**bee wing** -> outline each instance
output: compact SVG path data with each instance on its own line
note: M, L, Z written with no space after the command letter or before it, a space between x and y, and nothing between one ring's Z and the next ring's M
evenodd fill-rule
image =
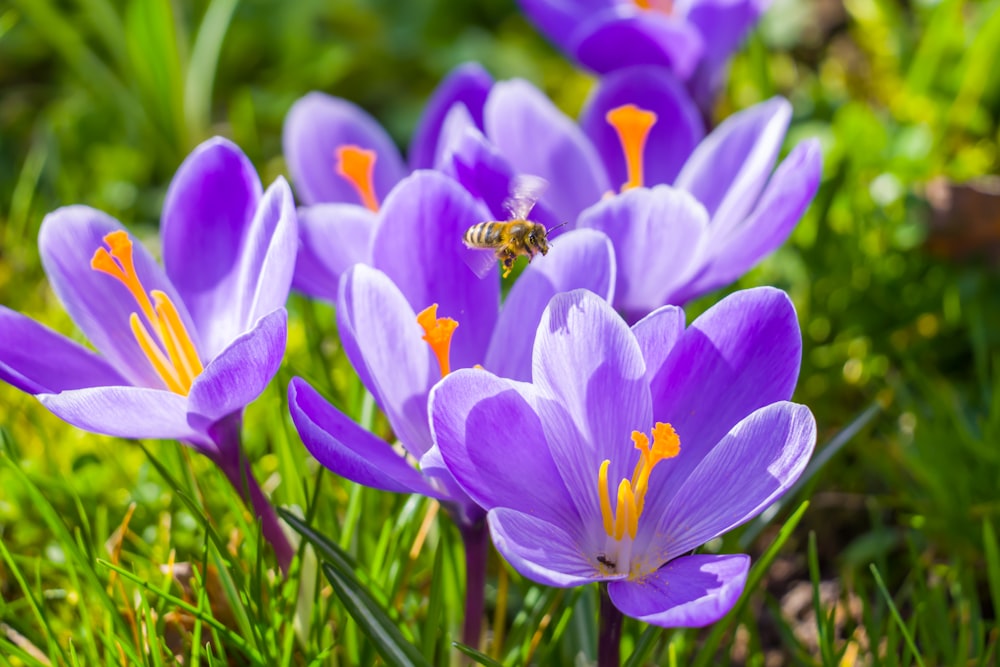
M503 206L510 214L510 220L525 220L536 202L541 198L548 186L548 182L543 178L537 176L525 174L520 174L513 177L510 184L510 195L503 201Z
M497 259L492 249L475 249L466 245L467 248L463 254L463 259L471 271L480 279L484 278L489 272L491 268L497 266Z

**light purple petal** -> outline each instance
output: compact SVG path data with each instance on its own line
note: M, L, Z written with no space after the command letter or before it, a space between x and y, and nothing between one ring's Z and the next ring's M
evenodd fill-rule
M550 183L541 200L563 221L574 221L581 211L611 189L598 153L577 125L536 88L526 81L512 80L495 84L488 98L484 112L486 135L509 161L517 172L542 177Z
M460 323L452 339L451 368L470 367L483 361L499 311L499 293L495 268L482 280L478 280L465 261L467 254L478 252L464 247L462 236L469 227L487 219L489 212L455 181L437 172L418 171L401 182L393 191L382 208L380 225L376 233L373 256L374 266L384 272L402 291L414 312L418 312L437 302L439 317L451 317Z
M726 234L739 223L754 207L773 168L791 116L791 106L785 99L777 97L734 114L721 123L695 150L676 179L675 185L692 193L707 209L712 220L713 234Z
M536 582L555 587L569 587L588 584L601 578L596 567L588 561L575 539L557 526L540 519L512 510L499 508L490 511L487 517L495 547L518 572Z
M807 407L793 403L778 402L757 410L734 427L710 452L683 483L675 488L671 498L658 504L651 498L647 500L646 511L660 520L644 530L640 519L640 531L650 535L656 551L665 550L667 560L683 554L753 518L781 496L799 477L811 456L816 440L816 422ZM670 466L669 460L660 465Z
M189 396L189 411L205 419L207 425L243 408L259 396L278 370L284 353L287 330L287 313L282 307L264 316L247 332L238 337L206 366L204 370L194 381Z
M350 145L375 151L376 159L373 178L376 198L383 200L395 184L406 175L407 170L394 142L374 118L352 102L317 92L311 92L294 103L286 116L283 131L283 150L295 188L301 202L308 205L326 202L363 203L353 185L337 173L337 148Z
M479 63L470 62L461 64L450 72L441 82L427 103L415 130L409 149L409 162L411 169L429 169L434 167L440 133L445 117L454 104L459 103L468 110L477 127L483 128L483 107L493 82L492 77Z
M447 508L449 512L459 525L472 525L485 519L486 511L466 494L463 488L455 479L443 459L439 448L435 444L419 459L418 466L421 473L447 501L451 506Z
M400 493L417 493L437 498L441 497L414 467L389 444L360 427L327 402L303 379L294 377L289 386L289 410L299 435L309 452L325 467L344 478L369 487Z
M603 77L585 105L580 117L580 126L594 144L602 158L613 187L619 187L628 180L624 154L617 132L605 117L609 111L623 105L632 104L656 114L657 119L648 136L644 153L644 185L649 186L672 183L691 153L704 136L704 126L699 110L688 95L682 83L667 69L659 67L639 66L613 72Z
M46 408L65 421L87 431L112 436L135 439L173 439L193 441L203 441L206 437L203 432L189 425L187 415L187 397L165 390L121 386L117 387L97 387L71 390L56 394L39 394L38 398Z
M57 392L88 387L128 384L105 360L86 348L28 317L0 305L0 379L23 391L33 394Z
M632 331L638 341L647 369L647 380L651 384L656 373L662 366L683 334L685 327L685 312L678 306L664 306L652 312L632 326Z
M377 224L377 214L363 207L350 204L318 204L299 209L299 245L293 281L294 288L312 297L335 302L340 278L355 263L371 264L372 244Z
M130 292L119 280L90 268L91 259L98 247L105 247L103 239L108 233L125 229L122 225L103 212L84 206L71 206L58 209L44 218L39 234L39 245L42 262L54 291L76 324L102 356L131 384L156 388L166 388L133 336L129 324L130 315L141 310ZM136 272L146 291L159 290L165 292L175 304L197 347L197 332L192 326L184 306L163 271L144 247L133 238L133 258Z
M382 272L360 264L351 268L341 281L337 310L338 328L345 351L362 380L385 413L394 431L406 450L419 459L432 445L427 409L427 401L431 387L441 377L440 368L429 346L423 339L424 331L417 322L416 315L397 286Z
M601 74L636 65L648 65L669 68L682 79L687 79L695 69L703 50L703 40L697 29L683 20L657 11L644 11L624 3L613 9L592 14L574 31L569 48L581 64Z
M448 468L469 496L483 508L505 507L530 514L570 530L581 523L573 502L549 450L541 422L532 407L535 391L531 385L513 382L480 370L464 369L450 374L433 388L429 407L434 439Z
M586 289L609 301L613 298L615 287L615 263L614 250L607 236L594 230L576 230L560 236L551 245L549 255L535 259L517 280L506 298L486 356L485 367L500 376L525 381L531 380L533 336L546 306L555 294L576 289Z
M749 556L738 554L734 555L695 555L679 558L665 565L654 574L639 581L621 581L609 583L609 594L613 603L626 615L654 625L665 627L701 627L718 621L735 605L744 588L750 564Z
M702 206L684 191L662 185L652 189L637 188L599 202L585 211L579 221L579 227L596 229L608 235L615 247L617 273L615 306L626 314L627 319L634 322L668 301L673 292L693 277L700 266L708 237L708 217Z

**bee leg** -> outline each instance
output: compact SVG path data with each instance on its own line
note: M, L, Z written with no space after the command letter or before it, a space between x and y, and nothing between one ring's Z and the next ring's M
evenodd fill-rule
M503 268L502 277L506 278L511 271L516 258L516 254L508 250L503 250L500 258Z

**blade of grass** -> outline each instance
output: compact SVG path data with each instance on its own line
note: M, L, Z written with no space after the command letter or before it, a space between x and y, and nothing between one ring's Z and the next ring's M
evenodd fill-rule
M212 96L220 52L231 21L239 0L212 0L205 12L195 38L184 83L184 117L189 131L196 137L200 138L206 133L211 121Z
M910 631L903 619L899 611L885 585L882 577L876 565L872 563L869 568L874 578L877 588L888 605L892 616L896 622L896 625L901 633L908 648L917 664L924 667L924 662L916 646Z

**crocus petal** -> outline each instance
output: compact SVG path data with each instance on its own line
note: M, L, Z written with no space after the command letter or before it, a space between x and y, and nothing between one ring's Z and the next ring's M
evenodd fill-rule
M638 342L647 368L647 380L652 383L653 378L668 357L683 334L686 322L684 311L679 307L670 305L659 308L640 320L632 326L632 331Z
M337 173L337 149L343 146L355 146L376 152L373 179L376 198L385 198L394 185L406 175L407 170L396 146L384 129L366 112L352 102L317 92L311 92L294 103L286 116L283 131L283 150L296 191L302 203L340 202L362 204L361 199L353 185Z
M663 482L650 487L647 503L658 494L670 495L721 439L742 419L759 408L791 397L797 380L801 356L801 335L794 308L785 292L773 288L761 287L735 293L725 298L691 324L660 368L652 373L651 387L655 420L672 423L681 441L681 454L656 470L653 475L663 475Z
M615 264L614 249L606 235L595 230L576 230L560 236L546 256L535 259L518 279L506 298L486 356L485 367L500 376L528 382L531 378L533 337L544 310L555 294L576 289L586 289L609 301L613 298L615 287Z
M493 82L492 78L480 64L472 62L461 64L450 72L441 82L428 102L414 132L409 151L409 161L411 169L429 169L434 167L440 132L445 118L452 106L458 103L465 107L479 128L483 127L483 107Z
M421 494L437 498L441 497L409 462L387 443L360 427L327 402L303 379L295 377L289 385L289 410L297 430L306 448L324 467L345 478L363 485L392 492Z
M582 210L611 188L598 154L578 126L535 87L523 80L511 80L495 84L487 100L484 112L486 135L510 162L517 172L542 177L550 183L542 199L561 220L574 220Z
M486 209L453 180L437 172L418 171L402 181L385 201L374 245L373 259L375 267L385 272L400 289L416 313L437 302L439 317L451 317L460 323L452 338L451 367L470 367L483 361L499 310L499 295L496 274L491 271L483 281L475 278L464 258L469 253L480 252L465 247L461 239L468 228L489 218Z
M123 386L85 388L66 391L56 394L39 394L38 398L44 406L60 418L73 425L91 432L130 439L175 439L196 442L205 440L204 432L189 424L187 413L187 397L165 390Z
M582 110L580 117L580 126L596 147L602 158L613 187L623 185L628 179L624 153L617 133L605 116L611 110L629 103L656 114L656 121L649 133L644 154L644 184L648 186L672 183L687 159L704 135L704 125L699 111L688 95L683 85L669 70L660 67L638 66L613 72L603 77Z
M617 273L615 304L633 322L667 302L674 291L693 277L700 266L708 234L708 216L700 203L684 191L662 185L652 189L637 188L599 202L585 211L579 221L579 227L597 229L610 237L615 249Z
M434 445L420 458L418 463L421 474L436 488L443 498L447 498L447 502L451 505L448 509L453 519L462 526L470 526L480 522L485 519L486 511L466 494L463 488L455 479L445 462L438 447Z
M668 559L685 553L751 519L782 495L798 478L808 462L816 442L816 422L807 407L787 402L778 402L757 410L739 423L714 447L685 481L676 487L672 497L661 502L648 498L646 507L650 515L660 517L658 523L642 532L652 535L651 550L665 554Z
M243 331L238 302L243 287L239 269L249 229L262 195L261 183L250 161L236 145L225 139L216 137L201 144L185 159L173 178L164 203L162 218L163 259L166 273L179 292L195 324L200 340L199 351L205 360L211 359L236 335Z
M565 51L569 51L574 32L581 22L583 17L615 5L615 0L518 0L519 5L526 16L551 40Z
M377 214L354 204L322 204L300 208L298 212L299 226L299 245L292 286L296 289L312 297L336 302L339 279L350 267L358 263L371 264L371 248L377 223Z
M734 555L695 555L679 558L665 565L653 574L638 581L623 580L609 583L608 591L613 603L626 615L654 625L666 627L701 627L718 621L735 605L744 588L750 564L749 556L738 554Z
M678 303L694 298L736 280L763 258L783 243L800 219L817 191L822 171L822 158L819 143L813 139L800 143L777 168L752 213L725 237L717 236L713 227L710 248L714 251L710 266L676 296Z
M97 249L105 246L103 238L113 231L124 230L123 226L105 213L85 206L71 206L58 209L44 218L39 234L39 246L42 262L54 291L76 324L100 353L130 384L158 388L166 388L136 341L129 327L130 314L141 310L129 291L119 280L90 268L91 259ZM133 242L133 259L136 272L146 291L159 290L165 292L175 304L197 347L197 332L192 326L183 303L161 268L141 244Z
M542 426L531 405L535 392L531 385L511 381L481 370L461 369L447 376L432 389L429 410L435 442L447 466L457 481L474 501L484 508L505 507L527 513L563 527L578 526L581 521L547 446Z
M695 69L703 49L703 40L697 29L682 20L661 12L639 10L622 3L613 9L592 14L574 31L569 48L581 64L601 74L636 65L648 65L669 68L682 79L687 79Z
M264 316L247 332L238 337L206 366L203 372L195 378L189 396L189 411L205 419L205 427L227 415L240 410L259 396L277 371L284 353L287 328L287 312L281 308Z
M400 290L384 273L360 263L349 270L341 281L337 309L338 328L345 351L361 379L385 413L395 433L407 451L419 459L432 445L427 413L427 400L431 387L442 375L428 344L423 339L424 331L417 322L416 315Z
M648 383L645 378L646 369L638 343L625 323L605 300L585 290L577 290L555 296L541 318L535 341L533 362L533 383L547 399L540 401L537 407L553 457L585 521L594 520L600 526L598 473L603 460L611 460L607 478L615 481L631 477L636 459L631 435L634 430L645 432L653 426ZM610 401L614 401L615 409L607 409Z
M56 393L67 390L98 386L128 384L106 361L86 348L28 317L0 305L0 379L27 393Z
M707 209L712 220L713 234L726 234L752 210L773 168L791 116L791 106L785 99L776 97L732 115L720 124L695 150L676 179L675 185L692 193Z
M539 583L556 587L570 587L590 583L600 578L596 567L586 560L576 540L560 528L546 521L512 510L500 508L489 511L487 517L494 545L509 563L521 574Z

